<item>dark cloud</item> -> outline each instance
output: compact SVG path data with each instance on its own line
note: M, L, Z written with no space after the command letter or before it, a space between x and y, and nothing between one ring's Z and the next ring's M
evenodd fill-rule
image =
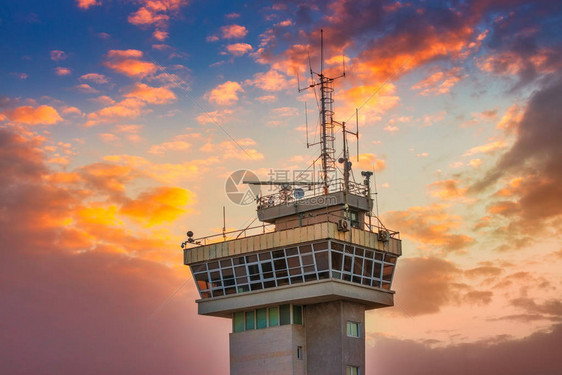
M538 91L531 97L522 120L516 128L517 139L511 148L504 154L500 158L496 165L488 171L485 177L471 187L471 192L479 192L491 186L501 178L507 176L524 176L524 180L518 190L513 200L494 203L494 207L500 215L504 211L500 205L508 206L513 217L528 223L536 223L562 214L562 149L559 144L562 137L562 79L558 79L548 86Z
M505 374L518 375L539 374L552 375L560 373L559 347L562 340L562 325L557 325L549 332L539 332L525 338L516 340L503 336L475 343L446 346L442 348L433 348L429 345L412 341L404 341L381 336L376 338L374 347L367 349L367 374L392 374L396 375L409 374L423 375L448 374L469 374L490 375Z

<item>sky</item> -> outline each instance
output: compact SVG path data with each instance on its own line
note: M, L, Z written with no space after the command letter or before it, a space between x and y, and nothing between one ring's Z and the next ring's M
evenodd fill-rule
M559 349L562 342L562 147L562 3L555 1L507 0L441 1L284 1L108 0L40 1L0 2L0 297L0 371L9 374L228 374L228 319L197 316L197 292L179 247L189 229L196 237L221 233L224 206L228 231L246 227L256 216L254 205L237 205L225 194L225 180L236 170L251 170L261 178L306 169L319 154L318 146L306 147L318 141L317 91L296 89L310 83L310 68L318 72L320 64L320 29L324 34L324 67L327 75L347 74L335 82L335 119L360 128L358 156L354 139L349 139L355 179L363 169L376 171L378 215L388 228L399 231L404 245L394 279L395 306L366 313L367 374L554 374L559 372Z

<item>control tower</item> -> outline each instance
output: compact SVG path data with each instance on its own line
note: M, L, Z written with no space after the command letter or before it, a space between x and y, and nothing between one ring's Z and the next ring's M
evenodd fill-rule
M365 311L393 305L392 279L401 248L399 233L386 229L373 213L369 179L372 172L362 172L361 182L351 181L351 163L348 159L345 124L334 122L331 108L333 79L326 77L322 71L318 74L319 82L308 87L320 86L322 107L320 115L322 128L321 147L322 168L319 182L285 182L277 184L280 188L273 194L256 197L258 218L262 223L259 234L247 235L248 231L221 237L193 239L193 233L184 244L184 263L189 266L200 295L197 301L199 314L232 320L230 338L230 374L235 375L269 374L348 375L365 374ZM344 156L338 160L343 166L343 178L337 178L330 172L337 169L333 154L333 132L342 124ZM255 181L246 181L255 184L272 184Z

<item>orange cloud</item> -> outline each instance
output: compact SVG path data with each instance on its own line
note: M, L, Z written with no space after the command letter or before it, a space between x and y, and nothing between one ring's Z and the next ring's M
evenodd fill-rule
M239 92L245 92L241 86L238 82L228 81L224 83L219 85L209 93L207 95L209 101L218 105L227 106L232 105L237 102L239 98L238 95Z
M42 105L36 108L29 106L23 106L7 110L1 113L7 119L16 123L31 125L50 125L55 124L63 120L55 108L47 105Z
M191 192L185 189L176 187L161 187L146 192L140 195L137 199L131 200L122 206L119 212L124 215L126 215L148 227L176 220L180 216L186 213L184 206L195 203L195 195Z
M136 25L149 25L155 23L159 23L161 24L169 20L169 16L163 14L159 14L150 9L145 7L141 7L135 12L129 15L128 19L129 23Z
M71 70L68 68L62 67L58 67L56 68L55 69L55 74L61 76L69 75L71 74Z
M291 87L296 87L296 83L294 79L292 80L287 79L287 77L278 71L274 69L270 69L267 73L258 73L254 74L254 78L245 82L246 84L255 86L263 90L268 91L278 91L290 88Z
M233 113L232 110L224 109L226 110L220 110L209 112L205 112L198 115L196 119L201 125L205 125L211 123L217 124L216 123L220 124L224 123L227 117Z
M371 85L358 86L337 93L337 100L344 103L336 109L337 116L344 116L343 121L347 120L347 117L355 114L355 108L361 108L360 115L360 122L365 123L372 123L374 119L378 118L384 113L398 105L400 98L395 94L397 90L395 85L391 83L386 83L388 84L371 86Z
M101 109L95 112L91 113L87 116L88 120L85 126L92 126L102 122L109 122L127 118L131 119L140 116L142 108L146 105L144 101L134 98L127 98L118 103Z
M129 49L130 50L110 50L107 55L108 60L103 63L107 67L117 72L128 76L141 78L154 73L158 70L158 68L155 63L139 60L143 55L142 51Z
M434 73L425 79L417 83L410 88L416 90L421 90L419 95L432 95L430 94L439 95L448 93L453 86L464 77L460 75L460 68L454 68L446 72L441 71Z
M455 199L464 198L468 189L466 188L461 188L458 186L459 180L449 179L448 180L436 181L430 184L429 187L432 196L445 200L451 200Z
M384 170L386 167L386 161L377 158L377 155L370 153L364 153L359 155L358 168L368 171L373 171L373 167L376 172ZM352 162L355 163L357 159L352 159Z
M221 29L222 37L225 39L237 39L245 37L247 35L248 31L244 26L234 24L232 25L222 26Z
M496 141L484 145L478 146L473 147L466 152L465 152L464 156L469 156L480 153L486 153L484 154L492 153L497 150L506 147L506 144L502 141Z
M250 44L244 43L237 43L233 44L229 44L226 48L229 53L235 56L241 56L252 51L252 47Z
M505 113L497 124L497 128L505 130L509 132L513 131L523 119L523 112L522 108L517 103L507 109Z
M179 141L175 141L165 142L161 144L151 146L148 152L154 154L162 154L168 151L183 151L187 150L192 146L187 142L177 140Z
M154 38L161 41L166 39L168 35L167 29L171 16L178 15L181 8L189 2L186 0L140 0L141 7L136 11L132 13L128 16L129 23L145 28L152 25L156 27L155 31L153 33Z
M454 234L452 231L462 228L463 220L461 216L448 214L444 205L433 204L429 206L421 206L411 207L407 210L403 211L391 211L383 215L388 227L401 231L402 235L415 241L420 243L425 250L437 250L445 252L460 251L473 243L475 239L463 234Z
M165 87L150 87L145 84L141 83L137 83L134 87L129 93L125 94L125 97L139 99L152 104L165 104L170 103L176 100L176 96L172 91Z
M97 6L101 5L101 0L76 0L76 3L79 8L84 9L88 9L93 6Z

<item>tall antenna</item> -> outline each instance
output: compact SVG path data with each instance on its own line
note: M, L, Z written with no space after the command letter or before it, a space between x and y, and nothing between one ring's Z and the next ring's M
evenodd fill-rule
M299 92L318 86L320 86L321 102L320 110L321 126L321 139L317 144L321 144L321 156L322 162L321 177L323 188L323 193L327 194L329 190L330 176L336 171L335 160L335 142L334 129L336 124L343 125L333 120L334 111L332 106L334 101L333 96L334 89L333 82L337 79L345 76L345 71L339 76L334 78L328 77L324 74L324 48L323 31L321 28L321 52L320 73L314 72L310 66L311 76L317 75L318 80L313 82L308 86L302 89L299 86Z

